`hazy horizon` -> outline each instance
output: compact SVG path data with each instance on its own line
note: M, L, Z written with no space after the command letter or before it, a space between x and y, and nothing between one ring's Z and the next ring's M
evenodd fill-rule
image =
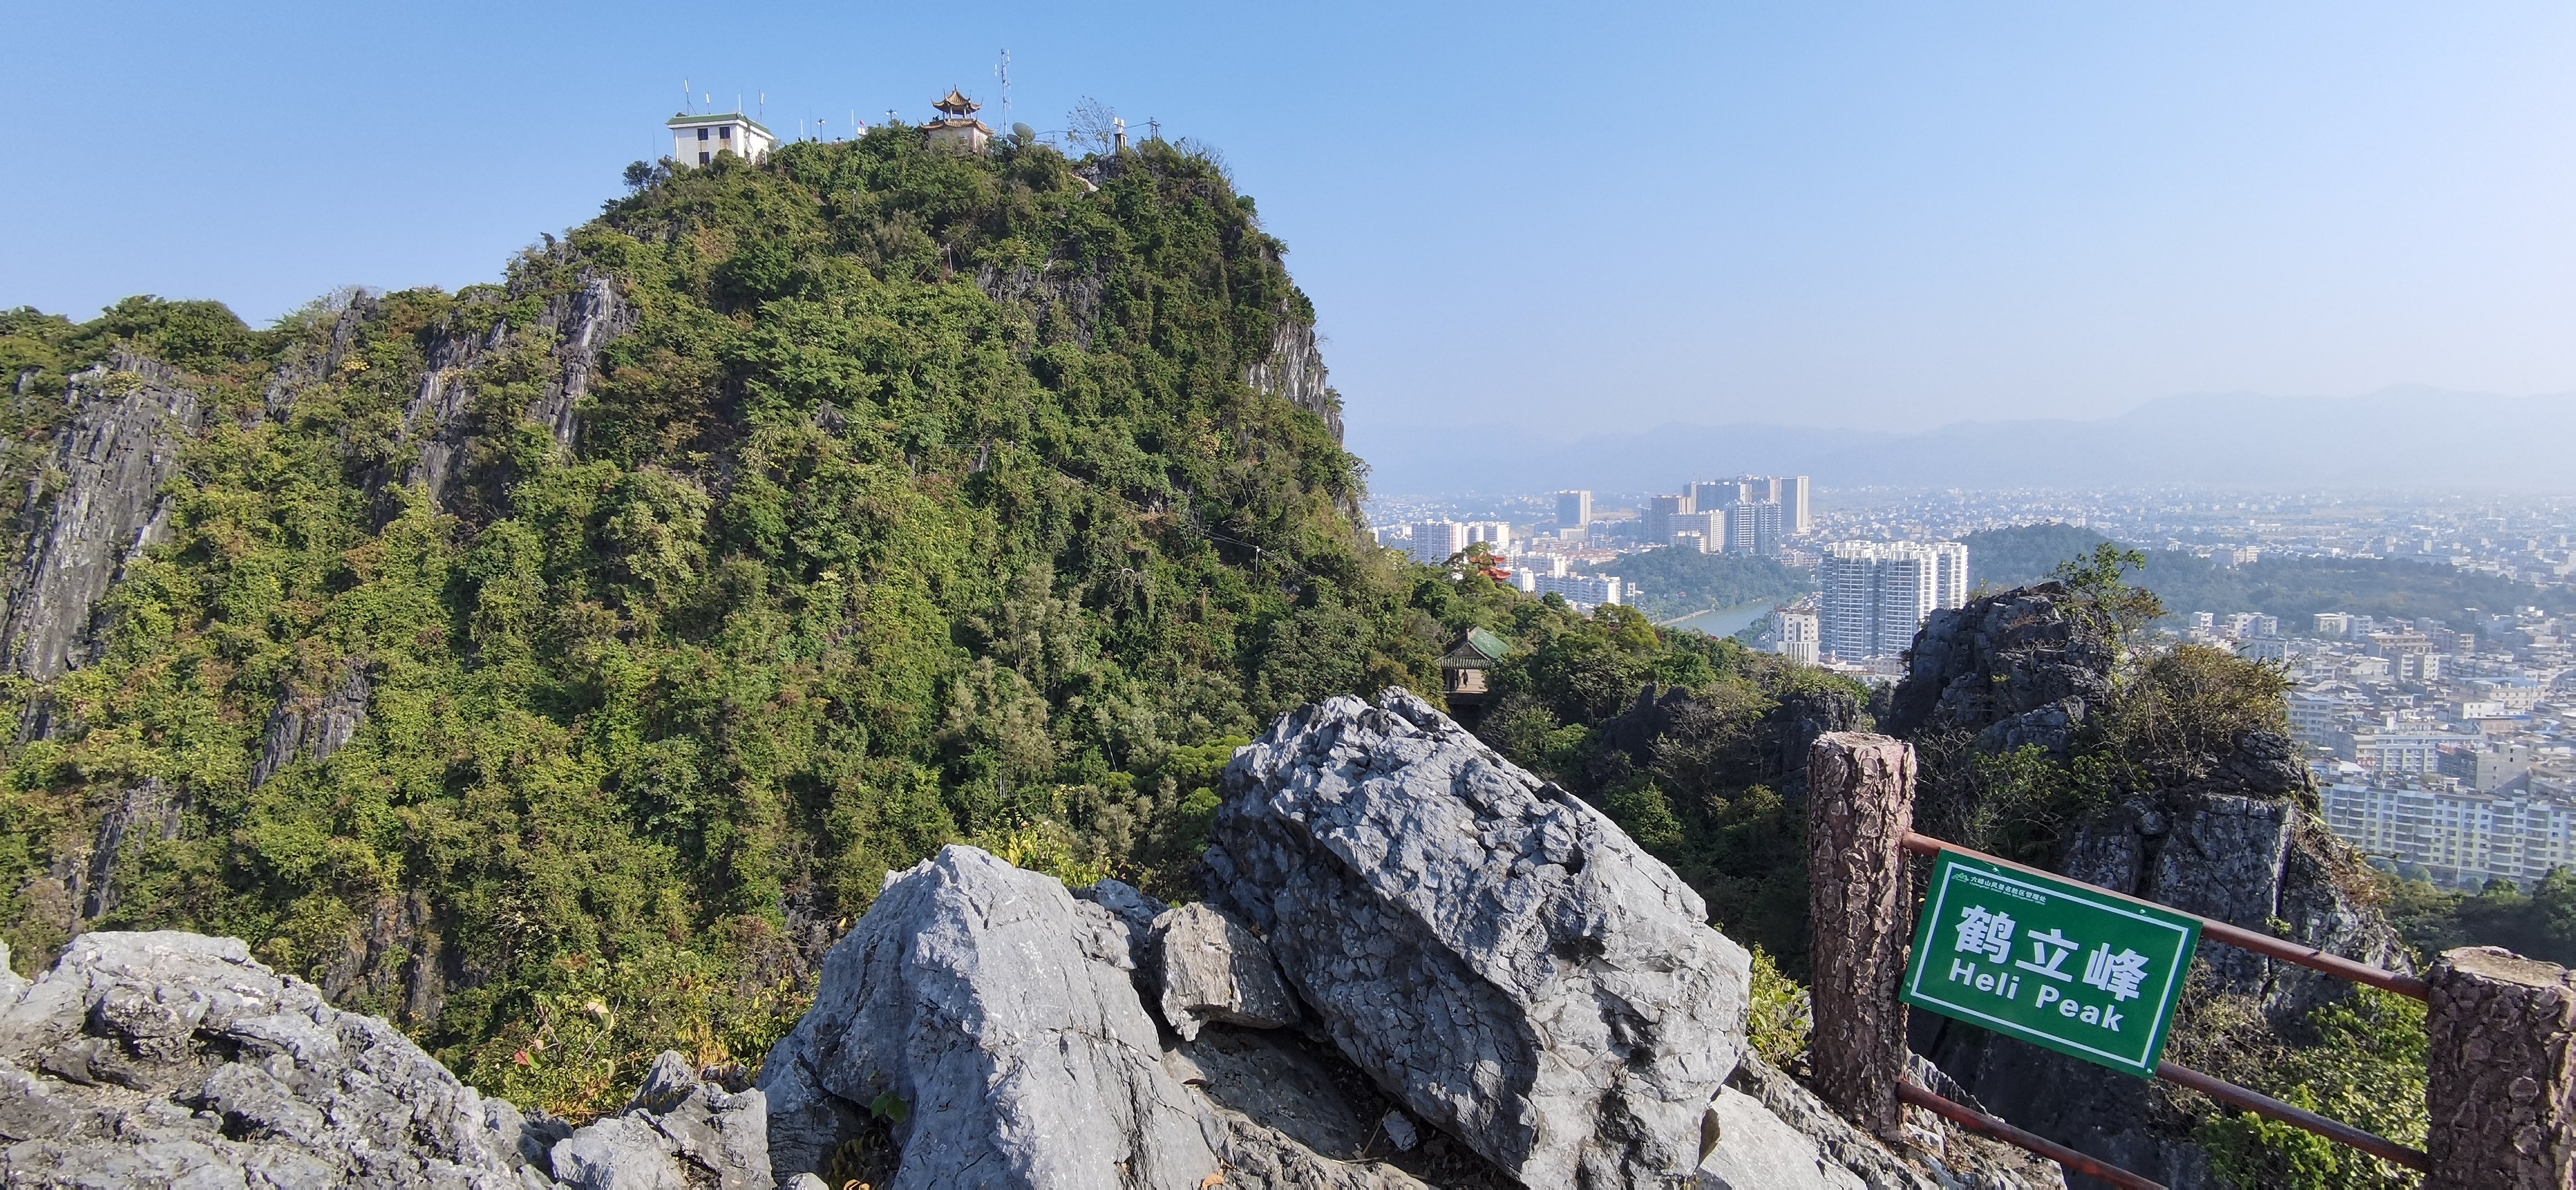
M476 6L432 12L245 6L22 7L16 24L29 46L11 83L24 119L62 129L83 150L0 194L0 215L22 231L0 276L0 301L82 317L128 293L219 299L260 323L342 285L457 287L495 279L513 251L595 213L627 161L657 155L683 79L719 108L741 101L786 136L806 117L915 120L952 84L1000 108L996 55L1012 53L1011 119L1050 129L1085 95L1220 152L1316 305L1355 446L1467 424L1562 437L1670 424L1929 430L1961 421L2099 420L2183 393L2364 394L2403 384L2510 395L2576 389L2576 94L2576 10L2528 2L2416 8L2312 4L2110 11L2010 3L1970 11L1675 9L1612 20L1553 8L1328 6L1277 15L1147 6L1113 20L1047 6L1000 6L969 24L918 6L790 7L747 13L738 36L694 38L703 8Z

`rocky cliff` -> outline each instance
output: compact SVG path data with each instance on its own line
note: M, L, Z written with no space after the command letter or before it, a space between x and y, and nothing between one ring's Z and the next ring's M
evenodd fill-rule
M161 539L167 528L168 504L162 488L176 474L180 447L200 431L200 397L181 372L148 359L117 351L107 362L72 375L63 399L73 414L55 436L47 463L30 481L19 556L9 573L5 623L0 625L0 660L10 671L44 682L90 661L95 647L93 622L97 606L128 562Z
M2322 828L2313 784L2294 744L2276 731L2239 731L2218 747L2187 757L2126 757L2108 801L2069 826L2050 866L2071 877L2381 966L2405 970L2407 961L2392 929L2375 907L2357 857ZM2046 583L1973 599L1962 609L1935 612L1915 640L1909 672L1891 698L1890 726L1922 748L1928 765L1917 830L1970 844L1983 790L1966 776L1973 758L2032 747L2061 760L2079 751L2112 708L2119 643L2092 620L2070 612L2065 588ZM2202 1108L2177 1098L2164 1084L2145 1082L1925 1013L1913 1017L1913 1045L2003 1118L2176 1187L2212 1185L2207 1159L2187 1135ZM2350 987L2316 972L2204 941L2192 1004L2232 997L2258 1005L2274 1029L2289 1032L2308 1011ZM2187 1030L2179 1032L2174 1056L2188 1058Z
M703 1083L674 1053L662 1056L626 1110L578 1129L478 1094L380 1019L333 1009L314 987L253 962L242 942L188 934L100 932L80 939L36 982L0 976L0 1157L0 1175L11 1185L157 1187L229 1185L263 1187L699 1187L763 1190L770 1185L764 1096Z

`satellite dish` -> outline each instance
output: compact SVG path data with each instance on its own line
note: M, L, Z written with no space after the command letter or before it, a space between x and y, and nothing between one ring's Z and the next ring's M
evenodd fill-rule
M1025 141L1034 140L1036 135L1034 130L1028 125L1024 123L1014 123L1011 127L1011 131L1016 138Z

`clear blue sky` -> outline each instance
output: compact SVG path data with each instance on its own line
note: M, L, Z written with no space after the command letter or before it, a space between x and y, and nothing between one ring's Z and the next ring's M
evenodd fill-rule
M1220 147L1319 307L1358 449L1422 427L1491 424L1565 434L1683 421L1916 427L1969 418L2103 414L2188 390L2348 395L2403 381L2511 393L2576 390L2576 7L2564 4L2150 3L1530 6L717 4L191 5L6 1L12 50L0 72L20 147L0 196L0 301L84 316L126 293L218 298L262 322L340 284L453 286L492 279L512 250L594 213L626 162L658 153L683 80L791 131L801 116L919 119L952 82L997 105L996 51L1012 51L1014 119L1051 129L1082 95Z

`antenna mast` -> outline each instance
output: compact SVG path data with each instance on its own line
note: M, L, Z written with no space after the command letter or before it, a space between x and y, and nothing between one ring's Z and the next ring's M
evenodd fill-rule
M683 111L685 114L690 106L686 96L692 92L688 80L683 79Z
M1010 68L1010 53L1006 47L1000 51L1000 60L994 71L999 81L1001 104L1001 122L1005 127L1009 126L1011 110L1009 66Z

